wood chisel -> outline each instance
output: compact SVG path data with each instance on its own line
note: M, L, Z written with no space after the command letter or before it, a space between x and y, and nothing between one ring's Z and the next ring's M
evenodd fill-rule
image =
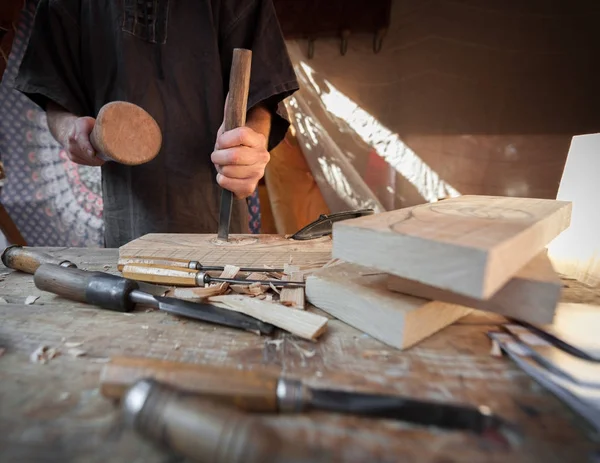
M247 414L228 406L151 379L145 379L137 382L127 391L121 404L121 415L125 425L131 427L150 442L192 461L206 463L289 463L324 462L333 461L323 450L306 446L296 437L292 440L283 436L276 426L264 422L262 418Z
M223 271L226 267L215 265L204 265L198 261L185 259L164 257L137 256L135 257L129 257L119 258L117 267L119 271L122 271L125 265L132 264L144 264L171 267L176 267L201 271ZM276 273L286 271L282 268L262 267L240 267L239 272L260 273L272 272Z
M247 103L248 98L251 69L252 54L251 50L237 48L233 50L233 55L229 83L229 90L225 107L224 122L224 131L226 132L245 125L246 121ZM218 232L218 238L228 242L233 202L233 196L232 192L222 187Z
M289 288L298 287L305 287L305 281L267 280L255 280L214 277L203 271L200 271L178 267L172 267L149 264L128 264L123 267L122 273L124 277L132 280L167 285L195 287L203 287L207 284L214 283L225 283L247 285L258 283L261 285L272 285L276 287L285 287Z
M74 268L78 268L76 264L68 260L56 258L33 247L26 247L19 245L14 245L6 247L2 254L1 259L6 267L14 270L33 275L40 265L45 264L53 264L61 267ZM170 287L154 284L149 284L145 282L138 282L139 289L150 294L160 296L168 291Z
M102 368L100 392L107 398L120 399L128 388L141 379L150 378L253 412L299 413L311 410L316 410L400 420L422 425L474 432L480 434L492 434L513 438L516 431L510 424L494 414L485 406L475 407L469 405L455 404L418 400L400 396L382 395L310 387L298 380L285 378L269 372L246 371L224 367L176 362L149 358L115 357Z
M60 267L52 264L43 264L38 267L34 274L34 282L36 287L41 290L50 292L65 298L98 306L110 310L122 312L131 312L137 304L153 307L173 314L207 322L252 331L258 331L263 334L271 334L275 326L263 322L253 317L240 313L231 311L209 304L191 302L173 298L152 295L140 290L137 282L119 276L101 272L86 271L75 268Z

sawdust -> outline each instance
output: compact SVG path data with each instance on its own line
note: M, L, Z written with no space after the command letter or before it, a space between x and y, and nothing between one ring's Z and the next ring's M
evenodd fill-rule
M217 246L244 246L254 244L258 242L257 238L247 238L230 237L228 241L221 240L217 237L210 240L209 242Z

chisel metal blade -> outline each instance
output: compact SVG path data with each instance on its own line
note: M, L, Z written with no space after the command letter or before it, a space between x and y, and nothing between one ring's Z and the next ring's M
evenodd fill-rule
M229 237L230 224L231 220L231 215L233 203L233 196L231 191L222 188L221 198L218 231L218 238L221 240L228 241Z
M512 424L498 416L493 414L489 408L484 406L477 407L466 405L424 401L400 397L322 389L311 389L308 407L318 410L397 420L425 426L432 426L455 431L468 431L491 439L506 446L518 445L522 440L522 436L519 430Z
M169 313L194 319L245 330L254 331L258 331L262 334L270 334L274 331L274 326L247 315L205 303L185 301L180 299L160 296L153 296L136 290L131 293L131 298L134 302L149 305Z

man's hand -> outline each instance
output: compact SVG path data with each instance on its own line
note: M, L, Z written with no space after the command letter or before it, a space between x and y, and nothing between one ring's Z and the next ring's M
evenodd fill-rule
M97 157L90 140L90 136L95 124L95 119L91 117L78 117L70 113L61 107L51 101L48 105L47 114L48 124L50 131L56 140L63 146L70 160L81 165L98 166L105 164L103 160Z
M73 121L66 140L63 145L70 160L81 165L96 166L101 166L105 162L97 156L94 149L90 141L90 135L94 127L95 119L90 117L81 117Z
M215 150L212 154L211 159L217 170L217 181L220 186L231 191L238 199L243 199L251 195L255 190L260 180L264 175L266 165L270 160L270 155L267 149L267 143L265 135L247 126L224 132L221 125L215 146Z

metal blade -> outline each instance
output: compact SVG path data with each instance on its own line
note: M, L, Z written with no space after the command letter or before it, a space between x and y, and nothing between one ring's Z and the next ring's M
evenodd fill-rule
M218 237L219 239L227 241L229 236L230 225L232 208L233 204L233 196L231 191L222 188L219 220L218 231Z
M274 326L247 315L205 303L197 303L173 298L158 296L153 297L159 304L159 309L176 315L187 317L208 322L251 331L258 331L262 334L270 334L274 331Z
M487 407L476 407L423 401L392 396L379 395L319 389L311 389L310 406L315 409L342 413L346 413L393 419L424 425L459 430L468 430L480 434L488 433L492 431L503 432L513 427L497 416L493 415Z

